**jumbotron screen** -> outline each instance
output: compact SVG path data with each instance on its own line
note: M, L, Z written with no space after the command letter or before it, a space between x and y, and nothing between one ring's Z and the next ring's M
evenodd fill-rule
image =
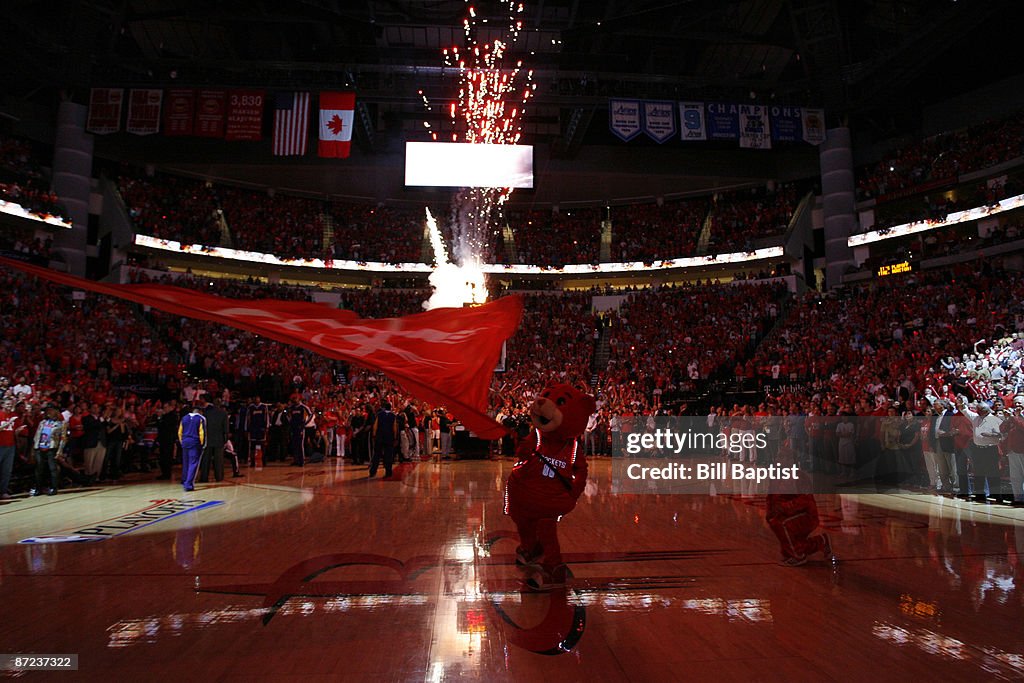
M533 188L533 145L505 145L427 142L406 142L405 185L411 187L448 187Z

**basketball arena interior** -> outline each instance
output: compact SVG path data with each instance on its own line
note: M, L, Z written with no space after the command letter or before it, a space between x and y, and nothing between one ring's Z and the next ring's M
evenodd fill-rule
M0 17L0 677L25 680L240 681L1010 681L1024 678L1024 77L1018 52L1024 7L1012 0L296 0L198 3L187 0L7 0Z

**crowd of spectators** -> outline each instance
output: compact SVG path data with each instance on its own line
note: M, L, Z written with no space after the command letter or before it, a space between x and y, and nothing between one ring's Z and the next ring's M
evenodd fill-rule
M774 189L762 188L743 189L720 194L715 197L711 211L711 232L708 244L708 253L750 251L756 248L756 241L784 234L802 196L797 184L787 183Z
M270 195L266 193L226 186L216 186L214 191L217 203L227 225L234 248L247 251L295 256L309 258L319 258L325 256L323 219L324 203L320 201L283 194Z
M708 211L708 203L706 199L667 201L661 204L637 204L612 208L612 245L611 260L615 262L625 262L642 261L647 262L691 256L695 254L698 240Z
M28 141L0 135L0 199L18 204L32 213L42 216L54 216L66 218L66 213L55 194L50 189L50 184L44 169L38 160L40 156Z
M663 397L680 389L689 389L742 361L774 323L787 296L785 285L780 283L744 284L648 289L632 294L608 320L611 356L608 368L602 377L605 391L610 395L621 394L628 387L630 408L635 411L652 410L659 406Z
M416 209L335 201L330 203L327 209L333 221L334 237L333 256L337 259L394 263L422 262L425 214L422 208ZM443 213L438 218L443 223Z
M118 185L121 195L137 233L180 242L186 244L221 245L222 232L218 217L219 208L216 197L210 185L194 179L163 174L149 178L139 174L121 174Z
M511 210L507 212L507 219L514 236L519 263L551 267L563 266L568 263L595 263L599 262L601 232L602 210L597 208L574 208L560 211L536 210Z
M973 349L977 339L995 339L1024 328L1024 308L1019 303L1024 292L1024 277L1015 271L1005 271L999 262L980 260L929 273L917 273L858 287L832 297L810 293L795 302L784 321L756 351L744 373L745 378L794 387L799 395L816 396L831 403L853 404L861 400L873 401L876 394L907 399L922 394L932 372L945 354Z
M1018 111L1008 116L976 126L915 141L891 151L879 163L857 170L857 191L859 200L877 198L907 190L935 181L955 181L957 176L987 168L1020 157L1024 152L1024 111Z

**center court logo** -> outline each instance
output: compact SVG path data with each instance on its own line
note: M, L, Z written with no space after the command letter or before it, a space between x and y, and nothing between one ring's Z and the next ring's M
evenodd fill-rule
M150 505L134 512L70 531L27 538L17 542L23 544L74 543L101 541L124 535L177 516L221 505L226 501L216 500L175 499L158 499L150 501Z

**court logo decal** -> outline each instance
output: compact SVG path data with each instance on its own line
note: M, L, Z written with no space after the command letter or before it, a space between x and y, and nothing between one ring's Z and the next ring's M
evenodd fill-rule
M474 563L481 573L480 591L487 597L497 625L511 644L539 654L554 655L572 651L585 633L586 611L580 599L583 594L690 587L696 582L697 576L671 575L624 577L620 574L580 578L569 577L565 587L534 595L548 600L547 611L541 622L530 628L521 627L500 605L502 596L527 592L521 580L493 575L498 568L514 566L513 555L482 554L469 561L459 561L439 555L416 556L404 562L388 556L366 553L336 553L309 558L288 568L273 582L199 587L198 592L263 596L263 625L268 625L288 601L297 598L333 599L357 596L431 596L430 582L418 581L428 571L439 569L446 578L445 584L457 582L467 563ZM614 563L630 563L692 560L722 553L727 550L672 550L648 552L617 552L565 553L562 558L570 565ZM386 568L394 578L335 580L319 579L332 570L356 566L376 566ZM518 539L513 531L500 531L489 536L483 543L488 549L501 539Z
M127 534L178 516L222 505L226 502L219 500L173 499L159 499L149 501L151 504L139 510L91 525L67 531L27 538L17 542L23 544L76 543L101 541Z

